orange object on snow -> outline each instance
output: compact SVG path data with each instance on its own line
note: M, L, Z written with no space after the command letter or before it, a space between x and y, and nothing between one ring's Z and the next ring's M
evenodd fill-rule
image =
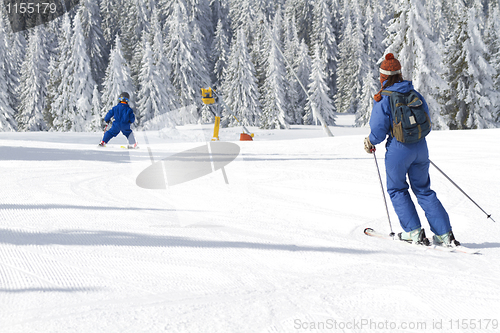
M248 134L244 133L241 133L240 136L240 141L253 141L252 136Z

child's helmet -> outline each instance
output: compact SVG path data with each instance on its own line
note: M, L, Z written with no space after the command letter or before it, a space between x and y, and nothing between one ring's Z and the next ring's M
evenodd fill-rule
M119 97L119 101L121 102L125 102L128 103L130 98L129 94L126 92L122 92Z

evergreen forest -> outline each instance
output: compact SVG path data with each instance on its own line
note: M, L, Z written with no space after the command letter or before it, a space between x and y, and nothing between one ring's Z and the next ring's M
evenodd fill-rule
M5 6L0 6L0 131L102 131L104 114L118 102L120 92L128 91L137 120L135 127L148 129L159 122L164 126L214 122L214 113L221 112L223 126L239 125L227 108L246 126L257 126L264 129L285 129L297 124L318 124L318 111L326 125L335 125L336 115L344 113L355 114L356 126L368 126L374 96L380 89L378 68L385 55L390 52L401 62L403 78L412 81L414 86L426 99L435 129L479 129L500 127L500 4L497 0L89 0L80 0L78 5L57 19L20 32L12 32ZM204 105L201 99L201 87L213 87L225 104L216 107Z

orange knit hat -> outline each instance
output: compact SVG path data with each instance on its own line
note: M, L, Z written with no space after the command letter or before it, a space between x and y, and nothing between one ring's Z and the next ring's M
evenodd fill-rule
M401 66L400 62L396 59L392 53L388 53L385 57L385 59L381 64L379 71L380 71L380 80L381 84L387 80L389 76L400 74L401 74ZM382 90L382 88L374 97L374 98L377 102L381 100L381 98L382 98L380 94Z
M401 73L401 66L400 62L396 59L392 53L388 53L385 57L385 59L381 64L379 71L380 71L380 82L383 83L386 79L387 81L388 76L399 74Z

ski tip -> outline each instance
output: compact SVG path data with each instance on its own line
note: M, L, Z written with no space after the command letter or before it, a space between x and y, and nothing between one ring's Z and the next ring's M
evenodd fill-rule
M364 233L368 235L369 233L375 231L371 228L365 228L364 231Z

